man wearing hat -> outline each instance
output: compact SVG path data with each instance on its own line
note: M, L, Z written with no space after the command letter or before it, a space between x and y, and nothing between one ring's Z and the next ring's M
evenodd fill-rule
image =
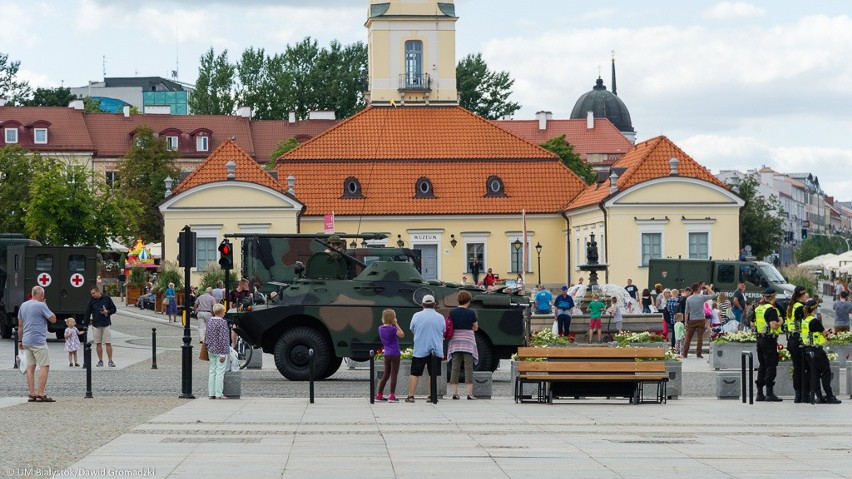
M436 376L441 375L440 362L444 355L443 348L443 337L446 327L445 317L435 310L435 299L433 295L426 294L421 301L423 309L413 315L410 325L414 344L411 365L411 375L409 381L409 392L405 402L410 403L416 402L414 396L418 380L423 373L424 366L429 373L429 388L431 392L432 356L437 356L437 367Z
M557 332L559 336L568 336L572 317L571 316L571 311L575 306L573 299L568 293L568 285L563 285L561 289L561 294L556 297L554 304L556 311Z
M763 300L755 309L755 325L757 333L757 353L759 364L756 384L758 389L756 401L779 402L783 400L776 396L773 390L775 382L776 370L778 362L777 339L782 330L782 317L775 304L776 298L776 291L772 288L768 288L763 293ZM762 391L766 385L766 394Z

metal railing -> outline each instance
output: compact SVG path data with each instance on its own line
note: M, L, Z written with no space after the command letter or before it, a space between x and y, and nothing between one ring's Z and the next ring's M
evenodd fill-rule
M428 73L418 74L406 74L399 74L399 90L431 90L431 77Z

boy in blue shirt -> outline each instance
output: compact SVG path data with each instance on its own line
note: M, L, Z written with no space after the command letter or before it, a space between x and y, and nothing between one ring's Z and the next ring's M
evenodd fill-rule
M553 295L549 290L544 288L540 283L537 287L538 291L535 296L536 310L537 314L551 314L551 303L553 300Z

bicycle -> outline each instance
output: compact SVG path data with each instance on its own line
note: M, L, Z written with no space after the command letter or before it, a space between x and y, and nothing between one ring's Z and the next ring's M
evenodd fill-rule
M243 338L238 336L235 350L237 351L239 366L239 370L245 369L251 361L253 353L253 349L248 343L243 340Z

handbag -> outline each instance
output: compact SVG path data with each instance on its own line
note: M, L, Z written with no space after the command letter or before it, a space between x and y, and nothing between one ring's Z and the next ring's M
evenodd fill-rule
M201 343L201 345L199 359L203 361L209 361L209 355L206 343Z
M453 322L449 315L445 318L445 328L444 337L448 340L452 339L454 332L454 327Z

